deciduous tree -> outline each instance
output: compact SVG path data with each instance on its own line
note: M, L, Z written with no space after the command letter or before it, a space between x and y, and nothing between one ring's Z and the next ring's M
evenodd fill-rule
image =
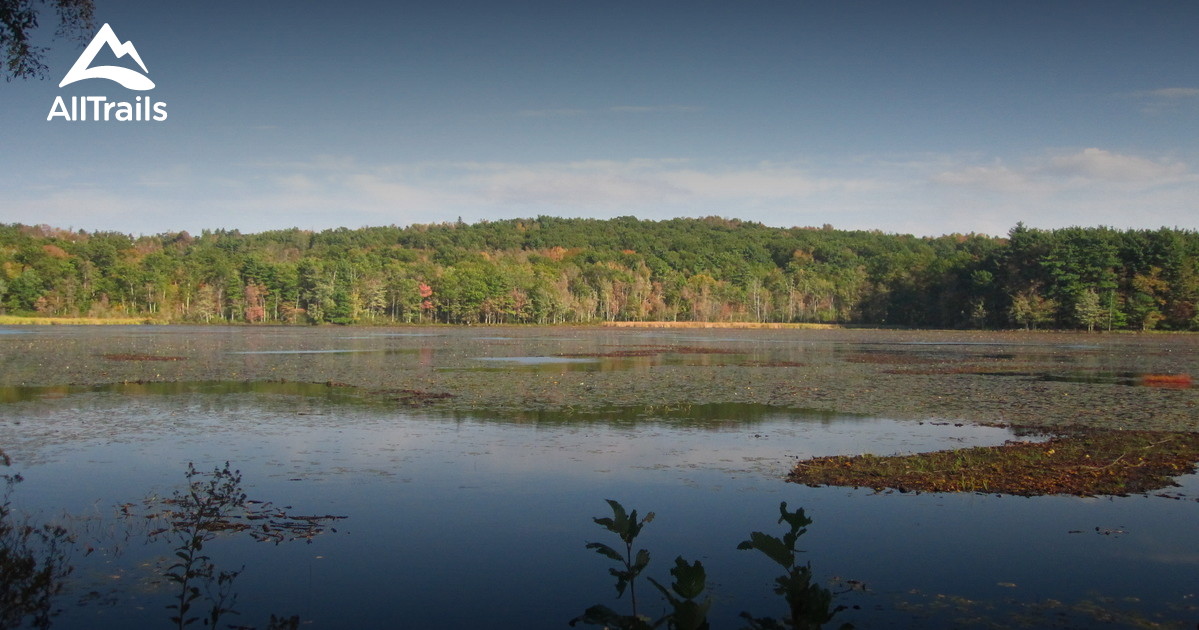
M92 0L0 0L0 48L3 52L3 66L0 73L6 80L44 77L48 69L42 60L47 48L35 44L35 34L43 21L43 13L49 7L55 12L58 24L56 35L82 43L86 42L94 28L94 4Z

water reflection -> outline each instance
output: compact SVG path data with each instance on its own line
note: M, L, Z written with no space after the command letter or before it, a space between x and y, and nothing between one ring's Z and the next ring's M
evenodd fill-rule
M547 373L570 372L605 372L629 370L641 371L660 366L710 366L737 365L755 367L798 367L803 364L769 359L759 360L751 359L749 354L712 353L678 353L655 352L643 354L595 354L580 356L520 356L474 357L474 360L497 365L436 368L441 371L504 372L515 370Z
M435 411L434 415L461 420L488 422L500 422L545 427L580 427L594 425L627 428L648 425L664 425L676 429L690 429L707 432L718 432L764 425L791 425L797 422L827 425L834 422L852 420L852 416L827 410L811 409L797 409L757 403L703 403L671 405L633 405L598 407L579 409L516 409L483 411L457 410ZM768 436L762 432L749 436L755 439L764 439ZM985 432L993 428L981 428Z
M0 480L3 488L0 492L0 628L15 628L20 627L49 628L54 612L54 601L64 588L66 579L73 572L69 560L69 552L74 540L65 528L56 524L38 524L26 519L21 519L12 511L11 498L14 487L24 479L18 474L2 474ZM7 455L0 449L0 466L8 467L11 463Z
M477 357L476 360L481 361L511 363L520 366L532 366L562 364L577 364L598 363L598 359L590 358L577 358L545 356L506 356L502 357Z
M654 508L659 516L639 545L702 562L714 602L707 619L713 627L744 627L739 611L780 619L786 611L770 580L784 570L769 571L759 551L738 552L734 544L756 530L783 537L762 523L782 502L805 506L821 523L802 539L815 573L834 570L869 582L873 591L837 594L834 604L864 604L833 619L868 626L902 625L913 617L898 605L911 589L987 602L1085 601L1089 592L1141 599L1124 607L1169 624L1193 618L1197 542L1188 532L1199 503L1138 497L1110 501L1051 497L1017 499L975 495L883 495L837 488L809 488L781 482L791 456L901 452L1001 443L1014 435L1005 429L930 425L758 405L628 406L592 412L435 412L361 403L351 389L319 384L236 385L226 395L210 396L206 384L154 395L156 383L121 391L85 389L11 404L1 411L0 444L23 464L27 478L16 495L30 511L83 513L151 490L170 498L187 461L236 461L252 483L246 493L352 516L339 535L318 537L312 545L284 545L282 552L232 532L202 547L219 572L247 567L233 582L240 618L260 625L273 611L299 615L313 627L559 627L613 587L593 552L583 549L597 498L611 495ZM80 557L72 581L83 592L102 589L111 603L64 609L57 623L68 628L150 627L168 622L165 570L179 541L161 536L144 548ZM654 620L674 607L649 586L638 593ZM952 612L922 612L913 625L954 626ZM648 573L684 602L665 578L670 563L657 560ZM1129 532L1118 536L1069 534L1098 526ZM191 613L202 618L212 609L203 593ZM1189 497L1199 495L1193 477L1182 491ZM841 588L812 578L811 584L836 591ZM987 608L988 619L1003 619L1002 612ZM1071 611L1078 627L1091 619Z
M177 588L166 607L171 625L180 629L201 620L206 627L217 628L222 617L239 614L236 609L237 599L234 583L245 569L245 565L237 569L220 569L204 548L222 534L243 533L260 542L310 541L327 529L336 532L328 524L344 516L294 516L268 502L249 499L243 489L241 472L231 468L229 462L209 473L201 473L189 462L186 474L187 487L162 500L148 499L144 503L151 512L139 516L162 524L147 535L150 541L166 540L170 542L176 560L166 568L163 577ZM268 627L299 627L299 617L295 615L277 617L272 613ZM131 519L133 515L126 503L124 514Z
M162 592L168 625L181 630L196 623L211 628L221 627L222 620L239 614L236 582L247 567L219 566L211 547L216 540L243 535L257 542L279 543L301 540L309 542L322 533L338 531L331 524L347 517L331 515L295 515L288 508L249 498L243 488L241 472L226 464L205 474L188 463L186 488L174 490L169 497L149 496L139 504L126 503L119 506L118 515L123 527L95 527L95 519L66 517L72 528L58 524L35 524L30 517L19 518L14 512L10 498L14 487L24 479L20 474L0 475L5 490L0 494L0 628L49 628L62 610L64 591L69 591L67 578L77 569L70 558L83 552L80 562L93 575L96 567L115 563L122 554L122 543L143 534L148 546L170 546L170 564L141 562L140 567L158 566L149 583L160 580L170 586ZM78 608L106 599L111 607L132 595L119 589L107 597L94 589L78 598ZM271 614L264 627L281 630L299 628L300 616ZM12 460L0 450L0 465L9 466ZM78 543L81 533L91 541L86 544ZM226 627L251 628L240 624Z

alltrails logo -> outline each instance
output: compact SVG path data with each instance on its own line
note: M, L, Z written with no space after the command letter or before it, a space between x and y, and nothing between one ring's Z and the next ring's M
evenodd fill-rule
M128 56L147 74L146 66L131 41L122 43L107 22L101 28L59 84L60 88L73 83L89 79L109 79L130 90L145 91L153 89L155 85L146 75L129 68L107 65L91 66L98 53L106 46L117 58ZM154 102L149 95L136 97L133 102L111 101L105 96L72 96L68 102L61 96L56 97L47 116L47 122L60 117L67 121L163 121L167 119L166 102Z

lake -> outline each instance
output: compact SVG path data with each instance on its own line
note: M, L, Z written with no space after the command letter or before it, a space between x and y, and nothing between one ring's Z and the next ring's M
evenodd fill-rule
M208 473L230 462L247 496L292 516L327 517L295 540L257 541L246 531L217 531L202 547L215 571L240 571L223 590L230 609L220 623L265 628L272 613L315 628L561 628L595 603L626 611L627 597L616 600L609 560L584 546L589 542L620 543L591 519L611 515L606 498L655 517L635 542L653 554L645 575L667 584L675 556L702 561L708 573L712 628L743 628L740 612L780 617L784 604L771 588L781 569L760 553L736 549L755 530L780 536L779 503L804 508L814 522L800 541L801 559L844 609L834 619L861 627L1136 627L1149 622L1190 629L1199 619L1199 481L1191 474L1160 496L1083 498L899 493L796 485L782 480L795 458L835 454L919 452L1037 438L1036 432L981 425L996 408L1017 404L1114 423L1094 403L1154 405L1145 415L1184 419L1195 389L1136 387L1136 373L1192 369L1192 347L1149 337L1052 336L969 338L953 333L758 331L630 331L519 328L453 329L59 327L5 330L0 340L5 370L0 395L0 447L12 462L0 472L24 477L10 492L11 519L61 523L74 537L62 591L53 600L53 628L168 627L181 588L168 577L179 542L149 523L186 484L188 464ZM221 596L221 583L196 577L195 609L202 617ZM947 378L962 399L938 406L939 391L899 385ZM644 580L637 586L642 612L657 619L666 604ZM1078 374L1119 375L1073 381L1042 378ZM895 414L876 412L894 400Z

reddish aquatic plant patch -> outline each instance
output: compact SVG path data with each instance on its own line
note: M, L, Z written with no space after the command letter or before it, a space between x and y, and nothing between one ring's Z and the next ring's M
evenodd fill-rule
M1174 387L1185 388L1190 387L1193 383L1191 376L1188 374L1146 374L1141 377L1141 383L1146 386L1155 387Z
M821 457L798 462L788 477L789 481L811 485L832 485L925 492L981 492L1029 496L1063 494L1082 496L1144 493L1174 485L1172 478L1195 472L1199 456L1199 433L1136 431L1087 431L1074 432L1039 443L1013 442L1000 446L883 457L870 455Z
M804 367L808 365L806 363L790 361L747 361L736 364L739 367Z
M179 361L186 360L186 357L180 356L151 355L139 354L117 353L119 354L104 354L99 356L105 359L115 361Z
M605 352L567 353L561 353L553 356L568 358L610 358L633 357L655 356L663 354L737 354L742 352L738 350L723 348L680 346L667 346L663 345L655 346L642 345L631 349L616 350Z

